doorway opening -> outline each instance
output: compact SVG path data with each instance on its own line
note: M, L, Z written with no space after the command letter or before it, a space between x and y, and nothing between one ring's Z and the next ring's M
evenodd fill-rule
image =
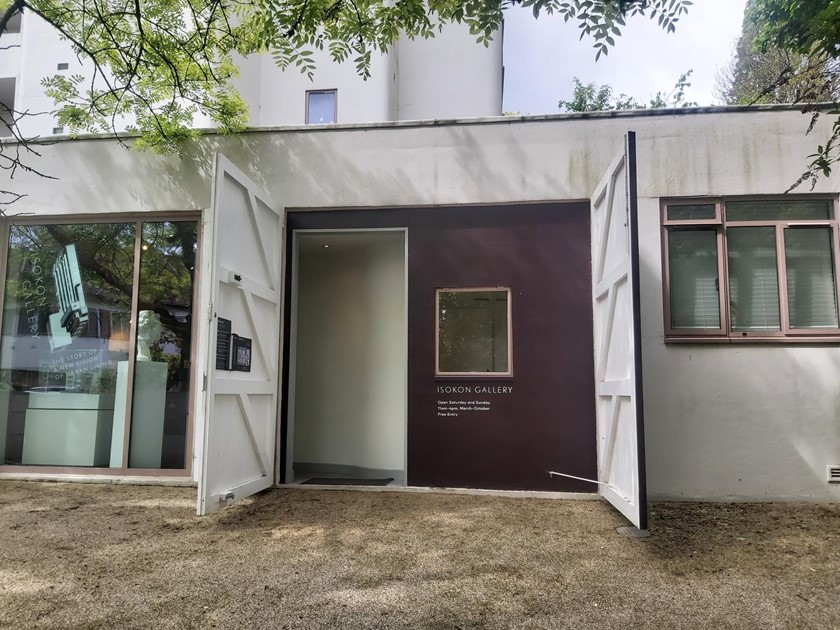
M353 485L406 485L407 365L407 230L384 230L296 231L293 236L290 347L289 405L285 479L287 483Z

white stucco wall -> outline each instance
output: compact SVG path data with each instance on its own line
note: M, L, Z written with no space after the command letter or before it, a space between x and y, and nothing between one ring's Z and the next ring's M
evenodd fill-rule
M52 135L54 129L58 124L55 117L52 113L56 108L53 100L45 95L41 83L44 78L59 74L68 76L85 73L69 43L62 40L59 34L39 17L33 14L25 14L22 19L20 56L19 57L20 68L16 87L15 104L16 111L26 111L31 114L22 118L19 123L20 132L26 137L45 136ZM57 67L59 63L68 63L68 69L59 71Z
M465 24L453 24L446 27L432 39L401 40L397 45L398 63L398 120L439 119L498 116L502 114L502 40L499 32L487 47L478 43Z
M365 235L363 243L347 246L347 237L335 236L325 241L332 244L329 249L310 249L300 254L297 285L298 307L296 323L296 360L294 368L295 391L293 409L289 411L294 418L294 463L353 466L384 471L403 471L405 464L406 397L405 286L405 233L376 233L373 237Z
M45 149L39 168L62 178L51 182L22 174L6 187L30 194L15 210L50 215L206 208L210 202L212 152L220 150L262 183L287 208L421 205L587 199L628 130L637 131L645 400L649 492L657 498L840 500L840 485L825 482L825 465L840 464L840 345L665 345L663 339L659 198L676 196L780 194L795 180L832 121L826 116L810 136L804 135L811 118L791 110L711 113L511 119L456 125L391 125L314 131L294 130L252 133L237 138L205 137L181 160L127 152L110 140L66 141ZM830 179L818 181L816 192L840 191L840 169Z
M253 124L266 125L305 125L306 92L312 90L337 90L337 122L342 123L355 123L393 120L395 116L392 104L392 94L396 89L396 83L393 53L385 55L374 55L371 62L371 77L366 80L359 76L351 59L339 64L332 63L328 51L315 50L312 57L317 66L312 79L293 66L281 71L268 55L260 56L260 80L261 86L257 110L251 105L253 115L258 115L258 119L252 118Z

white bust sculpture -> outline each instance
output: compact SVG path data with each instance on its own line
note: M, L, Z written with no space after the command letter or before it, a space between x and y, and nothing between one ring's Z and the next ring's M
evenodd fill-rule
M149 345L158 341L161 335L161 325L159 315L152 311L148 310L139 311L138 326L137 361L151 361Z

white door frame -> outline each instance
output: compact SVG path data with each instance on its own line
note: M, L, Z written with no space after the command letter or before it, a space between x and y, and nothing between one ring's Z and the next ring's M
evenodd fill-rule
M290 317L289 336L289 374L286 394L287 398L286 445L284 461L284 469L281 474L279 460L277 464L276 485L293 483L295 407L295 395L297 352L297 318L299 279L299 250L298 235L322 235L332 234L341 235L359 233L402 233L404 241L404 305L403 342L406 361L403 367L405 392L403 404L404 413L403 426L404 439L403 450L404 463L403 470L406 486L408 478L408 288L408 228L404 227L382 228L298 229L292 230ZM278 430L278 445L280 435Z

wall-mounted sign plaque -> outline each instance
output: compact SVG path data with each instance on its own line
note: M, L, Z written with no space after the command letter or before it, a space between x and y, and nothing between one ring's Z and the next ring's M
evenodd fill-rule
M230 365L231 355L230 350L232 326L231 320L218 317L216 347L216 369L225 370L231 370Z
M241 337L234 334L232 337L232 361L231 370L237 371L250 372L251 368L251 359L252 339Z

